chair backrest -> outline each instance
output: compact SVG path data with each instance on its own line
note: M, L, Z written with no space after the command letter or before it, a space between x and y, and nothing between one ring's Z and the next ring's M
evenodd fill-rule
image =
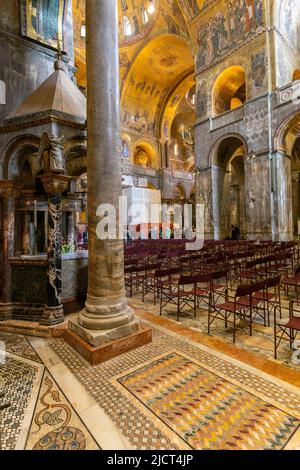
M241 284L237 286L237 287L235 295L236 298L248 296L251 296L253 292L253 289L251 284Z
M275 276L277 277L269 278L267 279L266 284L266 288L271 288L276 286L280 284L280 282L281 276Z
M256 293L265 289L266 287L266 280L264 280L251 284L252 288L252 293Z
M196 274L195 277L195 282L198 283L202 283L211 282L213 278L213 274L210 272L208 273L204 273Z
M157 269L155 272L155 277L160 278L169 276L180 273L180 268L171 268L167 269Z
M300 274L300 265L296 266L295 270L295 274Z
M212 279L216 280L217 279L227 278L227 270L219 270L221 271L216 271L212 273Z
M252 294L260 291L264 289L266 284L265 280L250 284L241 284L237 287L235 295L236 299L238 297L252 296Z
M181 275L179 279L178 284L181 285L195 284L196 280L196 276L194 275Z

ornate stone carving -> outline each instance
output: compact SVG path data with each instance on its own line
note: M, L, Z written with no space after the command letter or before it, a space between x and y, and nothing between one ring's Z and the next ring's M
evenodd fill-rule
M40 163L44 162L44 168L45 172L53 171L64 172L64 151L62 141L63 143L64 135L59 138L52 135L49 137L48 133L45 132L42 136L38 156Z
M210 130L212 131L236 122L242 120L244 117L244 107L241 107L234 110L232 110L220 116L214 117L216 118L211 118L210 123Z

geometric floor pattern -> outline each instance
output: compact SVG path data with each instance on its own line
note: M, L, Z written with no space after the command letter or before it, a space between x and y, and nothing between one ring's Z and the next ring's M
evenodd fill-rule
M93 367L61 338L44 339L0 333L0 387L4 392L4 397L0 399L0 404L9 405L0 412L0 449L56 450L111 449L127 450L242 449L300 449L300 390L291 384L294 370L287 368L289 384L276 376L266 374L262 369L255 368L255 354L251 364L240 361L215 348L191 339L190 335L180 327L169 328L165 319L160 322L148 315L141 321L147 326L152 326L153 342Z
M118 379L119 383L142 403L157 417L184 440L192 449L217 450L278 450L283 449L286 444L299 426L299 420L274 406L200 366L193 360L174 352L166 355L135 371Z
M284 448L297 430L300 418L300 392L288 384L215 351L162 328L153 327L153 342L99 365L91 366L61 339L50 339L50 347L86 390L101 407L135 449L168 450L199 448L254 448L279 449ZM180 361L185 361L185 370L170 373L165 361L171 357L178 361L176 367L180 365ZM190 388L184 384L185 380L192 380ZM206 401L202 396L206 385ZM163 378L157 371L161 367ZM161 387L161 394L154 393ZM156 389L152 383L158 384Z

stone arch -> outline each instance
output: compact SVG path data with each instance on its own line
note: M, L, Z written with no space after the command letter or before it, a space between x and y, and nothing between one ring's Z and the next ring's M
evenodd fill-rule
M300 135L300 111L296 111L287 116L279 125L276 130L274 137L274 148L283 152L291 156L294 144L297 138L298 134Z
M229 152L227 157L228 159L222 163L220 160L220 153L217 151L220 150L220 146L222 142L226 141L230 139L234 148L234 152L239 146L243 145L245 150L245 155L249 154L248 153L248 145L246 139L243 135L236 133L230 133L220 137L219 139L215 141L210 150L209 155L209 165L219 167L227 166L228 163L232 155L233 154Z
M274 148L275 152L273 158L275 168L277 176L277 191L280 192L280 198L281 204L278 204L278 232L280 239L291 239L296 234L298 234L298 221L300 218L300 206L299 202L300 198L300 111L289 114L277 128L274 138Z
M238 225L243 236L247 234L245 203L245 180L244 161L245 157L248 153L248 147L245 138L239 134L232 133L221 137L214 144L211 149L209 158L211 167L212 203L214 234L215 239L221 239L231 235L230 225Z
M20 179L22 176L22 167L27 161L27 174L28 172L28 164L31 171L31 175L37 175L40 169L40 165L35 155L38 151L40 143L40 137L32 134L28 134L16 138L9 142L1 157L2 179Z

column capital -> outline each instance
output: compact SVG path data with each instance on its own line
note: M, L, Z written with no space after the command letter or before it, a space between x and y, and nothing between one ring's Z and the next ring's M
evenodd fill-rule
M39 176L39 178L42 182L45 192L49 195L61 194L62 193L66 191L69 187L70 182L72 178L61 173L62 172L54 171L50 171L52 172L48 172L43 175Z
M4 181L0 181L0 195L4 198L17 198L21 192L22 188L22 184L16 182L11 180L2 180Z

